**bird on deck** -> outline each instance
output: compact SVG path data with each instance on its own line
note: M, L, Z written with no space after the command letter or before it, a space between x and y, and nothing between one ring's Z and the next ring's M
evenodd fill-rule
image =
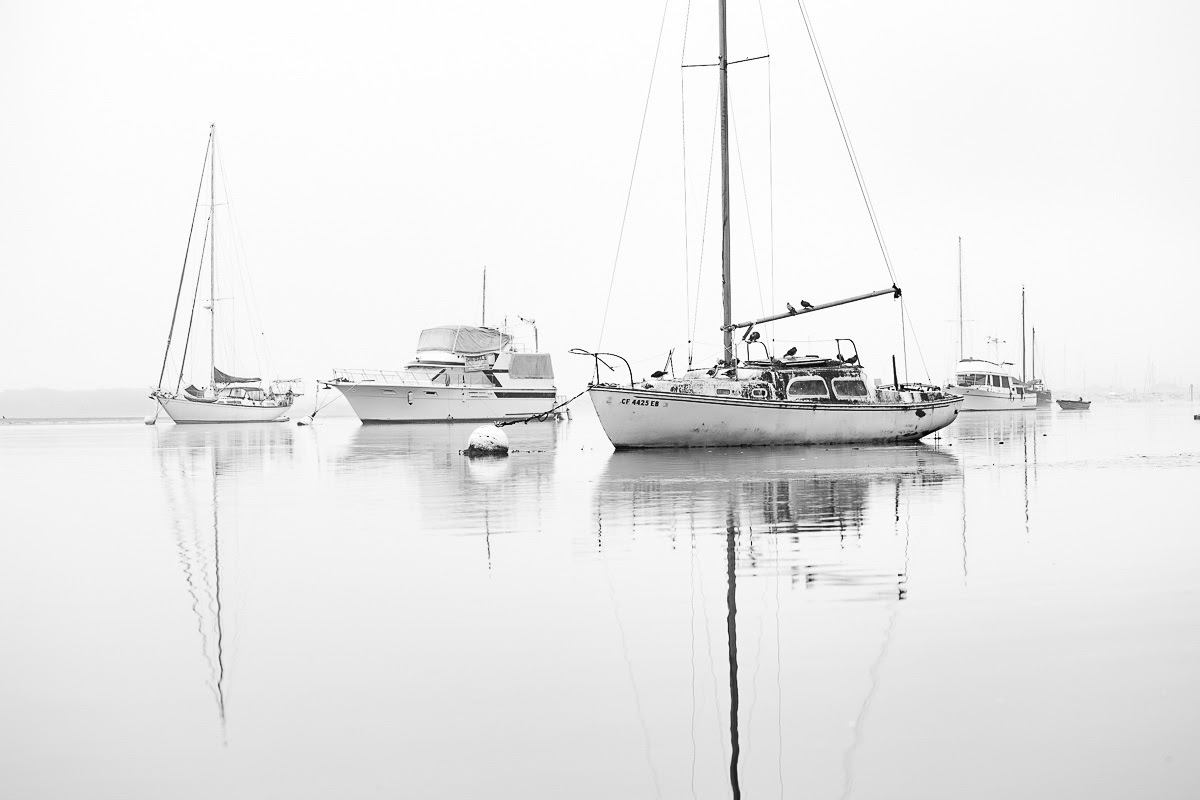
M797 309L789 302L785 304L790 314L794 314L798 313Z
M661 369L660 371L656 371L651 373L651 378L658 379L664 377L667 373Z
M795 356L797 352L797 347L793 347L784 353L785 358L789 358Z
M758 341L760 337L760 333L756 331L750 334L748 338L748 342L752 343Z
M854 355L846 359L845 363L850 364L856 364L859 360L859 355Z
M809 302L805 300L801 300L801 306L806 309L811 309L815 306Z

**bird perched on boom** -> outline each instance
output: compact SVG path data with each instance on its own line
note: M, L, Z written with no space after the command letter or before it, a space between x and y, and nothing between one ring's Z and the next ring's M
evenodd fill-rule
M801 306L806 309L811 309L815 306L809 302L805 300L801 300Z
M666 372L662 370L651 373L651 378L658 379L664 377L666 374Z
M793 347L784 353L785 358L789 358L797 354L797 347Z
M794 314L798 313L797 309L790 303L786 303L786 306L790 314Z
M752 343L758 341L760 337L760 333L756 331L750 334L747 341Z

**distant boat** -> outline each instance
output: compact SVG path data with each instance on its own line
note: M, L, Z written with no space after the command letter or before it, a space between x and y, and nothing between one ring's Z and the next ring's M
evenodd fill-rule
M966 358L958 363L954 381L946 390L963 398L962 411L1028 410L1036 408L1037 398L1035 394L1028 393L1019 380L1009 374L1005 364L980 359Z
M1032 410L1036 408L1038 400L1035 391L1027 391L1026 385L1007 370L1008 362L991 361L963 356L963 302L962 279L962 244L960 236L958 265L959 281L959 341L960 359L957 365L954 379L946 388L949 393L963 398L962 411ZM1022 353L1024 356L1024 290L1022 296Z
M185 257L158 385L150 394L175 423L217 423L281 421L298 395L292 388L293 381L264 382L258 377L242 377L220 370L216 364L218 333L217 302L232 299L217 296L216 232L216 152L215 125L210 125L208 141ZM190 384L182 388L189 354L189 347L198 304L209 312L208 385L202 389ZM191 299L184 298L183 291L188 269L188 260L196 216L203 193L206 167L210 202L208 218L196 271L194 295ZM181 329L183 320L179 319L181 300L191 310L187 317L186 334L179 359L178 375L173 389L164 385L173 337L178 323ZM200 298L201 279L204 273L204 254L208 249L208 297Z
M718 5L719 54L715 72L719 102L719 132L722 223L722 357L710 367L690 368L677 378L666 364L647 379L635 380L630 367L627 381L601 382L600 367L611 354L574 351L595 358L595 379L587 389L603 430L615 448L672 448L916 441L953 423L962 400L934 386L901 385L893 367L893 387L880 390L866 375L854 342L844 338L833 342L836 354L798 354L795 347L783 354L775 354L755 326L870 298L888 296L898 299L902 292L895 286L850 298L813 304L801 299L799 309L788 303L786 311L739 323L732 318L732 258L730 219L730 114L726 22L725 2ZM733 337L740 330L744 361Z
M1089 410L1092 401L1083 400L1081 396L1078 400L1060 399L1056 401L1060 408L1064 410Z

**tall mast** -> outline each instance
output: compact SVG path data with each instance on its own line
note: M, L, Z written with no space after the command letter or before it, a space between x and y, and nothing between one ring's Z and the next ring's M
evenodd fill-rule
M1022 311L1021 315L1022 335L1022 383L1026 382L1026 352L1025 345L1026 341L1025 332L1026 328L1025 313L1025 288L1023 285L1022 290Z
M215 288L215 251L216 247L215 234L215 163L216 159L215 148L215 122L210 127L210 139L213 145L213 157L210 163L210 306L210 382L215 392L216 367L215 360L215 311L216 307Z
M482 292L481 325L482 326L486 326L486 265L483 269Z
M732 367L734 360L731 303L731 262L729 176L728 119L728 73L726 19L726 0L719 0L719 63L721 158L722 210L722 271L723 331L724 364Z
M962 246L961 235L958 239L958 280L959 340L959 358L960 362L964 358L963 319L963 292L962 269Z
M1036 381L1036 328L1032 328L1031 362L1032 360L1031 369L1031 380Z

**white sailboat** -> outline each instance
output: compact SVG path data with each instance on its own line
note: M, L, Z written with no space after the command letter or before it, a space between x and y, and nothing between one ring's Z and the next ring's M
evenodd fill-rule
M233 299L217 296L216 229L217 196L216 191L216 146L215 125L210 125L208 142L182 270L158 384L150 395L176 424L283 421L297 394L292 380L264 382L260 377L242 377L225 372L217 367L218 321L218 302ZM195 286L187 322L185 339L178 353L180 368L173 388L164 384L172 352L172 342L178 327L183 328L179 312L189 265L188 258L196 225L196 218L205 184L206 171L209 194L209 213L195 273ZM208 297L198 304L209 313L209 336L207 386L199 388L192 384L183 387L202 279L206 271L208 279ZM208 253L207 270L204 257L206 249Z
M616 448L691 447L915 441L954 422L963 399L932 386L900 383L893 367L893 385L885 390L870 382L851 339L836 339L836 356L797 355L795 347L778 359L752 329L757 325L880 296L901 297L897 286L850 298L815 305L802 302L802 307L748 322L733 323L731 283L729 109L728 66L725 0L718 0L720 144L721 148L723 357L712 369L690 369L679 379L656 372L652 380L635 381L630 368L628 384L600 382L599 363L610 354L573 351L596 358L596 375L588 390L605 433ZM732 333L741 329L747 359L738 359ZM750 349L761 344L764 358L752 360Z

